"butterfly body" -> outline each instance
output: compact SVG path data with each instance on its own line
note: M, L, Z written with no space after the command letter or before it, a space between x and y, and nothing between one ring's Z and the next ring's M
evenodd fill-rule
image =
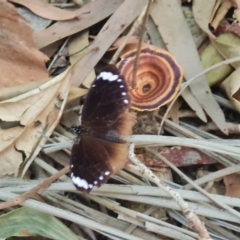
M99 186L98 187L107 182L111 175L116 173L121 169L122 169L128 160L128 145L122 140L121 135L127 135L131 134L131 129L135 122L135 114L129 112L130 103L130 99L128 95L128 89L124 79L119 73L118 69L114 65L109 65L106 69L99 74L94 81L90 89L85 101L82 113L82 126L79 130L80 137L73 145L71 157L71 177L73 182L77 189L86 192L90 192L94 186Z

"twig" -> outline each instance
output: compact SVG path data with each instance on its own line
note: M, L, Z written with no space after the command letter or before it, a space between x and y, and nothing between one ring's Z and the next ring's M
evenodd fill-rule
M205 227L198 217L188 205L181 197L180 195L171 188L164 183L149 169L137 159L134 153L134 144L130 145L129 155L129 159L136 165L141 167L143 171L143 175L147 178L152 181L159 187L170 195L177 203L181 208L183 213L187 220L189 224L199 235L202 239L211 239L206 228Z
M140 52L141 52L141 48L144 36L146 29L146 25L148 18L151 5L152 1L153 0L148 0L147 8L144 16L143 19L141 32L138 44L137 49L136 55L134 63L133 74L132 82L131 84L133 89L135 88L136 84L136 77L138 68Z
M69 166L66 167L59 171L55 174L44 180L39 184L27 192L14 199L10 200L6 202L0 203L0 209L4 209L10 207L18 205L21 205L24 201L33 196L41 189L44 188L48 188L51 183L55 181L63 175L64 175L70 171Z
M52 67L56 61L62 51L68 42L70 38L69 36L64 42L59 50L50 63L47 69L49 71Z
M127 43L132 35L133 35L134 31L139 27L143 20L142 20L146 12L147 6L143 9L143 11L142 12L134 23L130 30L119 47L113 56L110 62L108 63L111 64L115 64L119 56Z

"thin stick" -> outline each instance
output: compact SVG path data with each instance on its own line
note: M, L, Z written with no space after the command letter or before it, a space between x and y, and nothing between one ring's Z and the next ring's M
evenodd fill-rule
M138 68L139 60L140 53L143 40L146 29L146 25L148 18L151 5L152 1L153 0L148 0L148 3L147 8L145 14L143 18L142 29L139 40L138 44L137 49L136 55L134 63L133 74L132 82L131 84L133 89L135 88L136 84L136 77Z
M209 174L202 177L194 181L195 184L200 185L207 183L211 181L213 181L219 178L221 178L230 174L236 173L240 171L240 165L234 165L220 170ZM189 183L183 187L183 189L188 190L192 189L194 187Z
M21 205L24 201L33 196L41 189L44 188L48 188L52 182L56 181L59 178L69 172L70 169L68 165L67 167L66 167L59 171L55 174L44 180L39 184L27 192L16 198L8 201L6 202L0 203L0 209L4 209L10 207L18 205Z
M69 36L64 42L61 47L57 53L54 57L49 65L47 70L49 71L52 67L53 65L56 61L62 51L68 42L70 38Z
M143 21L144 20L142 20L146 12L147 6L143 9L143 11L142 12L134 23L132 27L124 39L122 43L117 50L113 56L110 62L108 63L111 64L115 64L119 56L127 43L132 35L133 35L134 31L138 28Z
M205 227L198 217L189 206L187 202L184 201L180 195L167 185L163 182L148 168L138 160L134 153L134 144L130 145L129 155L129 159L136 165L141 167L142 168L142 172L145 177L152 181L160 188L170 195L176 202L180 207L182 211L188 222L188 223L201 238L202 239L210 240L211 239L206 228Z

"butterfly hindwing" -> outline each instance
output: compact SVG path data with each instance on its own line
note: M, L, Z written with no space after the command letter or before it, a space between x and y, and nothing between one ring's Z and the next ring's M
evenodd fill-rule
M127 144L125 143L114 143L101 139L96 138L91 136L83 135L79 142L75 143L72 150L71 165L71 177L75 186L80 190L84 192L90 192L94 186L98 186L98 187L107 182L111 175L119 171L119 169L123 168L127 161L128 157Z

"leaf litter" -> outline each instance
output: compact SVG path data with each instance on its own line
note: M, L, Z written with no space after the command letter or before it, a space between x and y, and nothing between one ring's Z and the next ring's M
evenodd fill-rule
M0 59L1 76L0 87L5 90L0 94L0 142L1 179L0 206L1 211L0 222L1 228L0 239L23 234L31 236L35 234L51 239L68 239L60 234L65 232L69 239L117 239L223 239L240 239L240 232L238 225L240 214L237 210L240 206L238 186L239 180L239 105L239 89L238 72L240 58L238 52L239 31L238 14L238 2L228 0L224 1L210 1L203 6L201 1L187 2L156 0L127 1L117 0L100 0L81 3L59 1L57 2L18 0L1 1L0 14ZM154 111L138 113L136 125L133 130L134 135L125 137L130 144L129 153L130 162L104 186L94 189L90 195L84 195L76 191L67 174L71 144L70 139L76 137L68 130L73 123L78 125L84 98L97 73L109 62L117 62L128 50L139 49L151 45L157 48L162 48L170 52L183 69L184 79L182 89L171 104ZM16 10L18 4L29 9L32 13L47 19L55 20L51 25L39 31L30 29L32 18L25 20ZM19 218L19 222L24 222L26 215L35 219L29 224L12 224L13 218ZM34 169L42 173L41 179ZM65 220L63 225L56 217ZM17 206L16 210L12 210L11 206ZM55 231L56 227L62 231ZM41 198L36 197L37 192Z

